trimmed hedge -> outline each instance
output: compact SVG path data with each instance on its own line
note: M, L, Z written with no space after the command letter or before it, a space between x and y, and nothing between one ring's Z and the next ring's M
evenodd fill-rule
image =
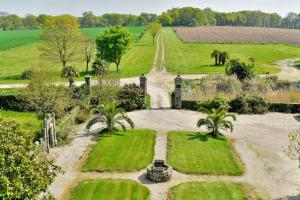
M280 103L270 103L269 106L269 111L274 112L293 113L300 113L300 103L296 104Z
M29 106L23 99L18 96L14 95L1 95L0 98L0 109L6 110L19 111L19 112L32 111Z
M300 103L296 104L282 103L269 103L269 106L268 111L271 112L292 113L300 113ZM191 111L196 111L198 110L197 106L198 102L197 101L193 101L183 100L182 103L182 109L193 110Z

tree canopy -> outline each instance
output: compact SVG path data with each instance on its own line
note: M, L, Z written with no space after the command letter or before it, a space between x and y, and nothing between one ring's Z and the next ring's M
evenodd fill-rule
M41 38L42 44L40 48L43 56L51 60L61 63L64 68L70 62L76 60L78 52L80 54L79 43L82 39L82 35L79 28L79 24L76 18L72 16L68 15L62 15L60 16L52 17L46 20L43 33L41 34Z
M151 22L148 26L148 29L150 33L152 36L153 40L153 44L154 44L154 40L156 36L159 32L161 29L161 25L159 23L155 22Z
M106 61L111 63L115 63L117 67L117 71L119 71L119 67L121 60L122 56L126 53L130 45L132 39L131 36L130 32L125 28L121 26L117 25L106 29L104 33L96 39L96 44L98 53L97 54L98 58L100 58Z
M37 151L37 147L33 144L32 139L29 134L26 134L20 124L14 121L6 121L0 120L0 199L7 199L24 200L28 199L33 200L37 198L41 192L47 191L48 186L52 183L56 175L60 170L60 168L54 165L53 162L48 160Z

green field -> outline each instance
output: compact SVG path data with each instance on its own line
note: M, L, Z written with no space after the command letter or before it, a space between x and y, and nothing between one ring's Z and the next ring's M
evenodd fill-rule
M110 134L107 134L100 136L98 143L93 146L88 158L84 166L83 167L83 171L120 171L125 172L138 170L144 168L153 161L155 138L155 131L137 130L134 131L122 132L118 132Z
M239 159L230 142L224 137L220 137L216 139L206 135L208 133L182 132L170 132L168 135L168 149L167 160L170 165L175 169L184 173L193 174L199 174L222 175L232 175L237 176L243 174L243 165Z
M164 42L166 50L166 56L167 70L173 73L191 74L194 73L223 73L226 67L222 66L213 66L215 60L210 57L213 50L227 51L230 55L231 58L239 58L243 61L247 62L250 57L256 58L256 73L274 73L280 71L275 66L276 61L291 58L297 58L300 54L300 47L292 46L281 44L212 44L190 43L183 43L174 32L171 28L168 28L163 31L164 37Z
M41 131L42 125L42 120L39 120L36 115L35 113L25 112L18 112L12 111L0 110L0 118L2 118L5 120L14 120L18 122L23 126L25 131L32 135L35 138L33 139L38 139L39 135Z
M84 181L80 183L72 190L71 195L71 200L148 200L150 192L146 187L136 182L128 180L90 180L88 181Z
M172 188L171 189L172 200L244 200L248 199L248 194L247 196L246 191L243 185L234 183L224 182L191 182L187 183L184 183L176 186Z
M0 83L22 83L26 81L20 79L20 75L25 69L33 68L40 63L47 63L52 69L49 76L53 77L53 81L63 81L60 77L61 68L62 68L60 63L54 63L44 59L40 57L40 53L38 49L38 43L34 43L32 44L9 49L4 51L0 51ZM155 45L152 45L152 39L150 34L145 34L142 39L135 43L133 43L130 49L127 54L123 56L120 67L121 71L117 74L121 77L129 77L138 76L142 73L146 73L150 72L155 53ZM74 65L81 71L81 75L84 76L85 69L85 65L83 61L77 61L79 62L70 63ZM98 29L94 28L95 29L89 28L91 29L83 29L83 32L87 31L87 33L92 37L96 37ZM128 29L134 34L142 33L145 27L136 27ZM115 67L112 63L111 67L111 71L115 74ZM105 29L100 29L100 34ZM76 79L79 80L83 80L83 77Z
M39 29L27 29L25 30L12 30L0 31L0 51L6 50L8 49L17 47L31 44L35 43L39 41L39 36L43 30ZM91 39L96 39L96 37L103 33L105 29L106 28L80 28L81 32L85 35ZM129 32L135 37L138 37L145 29L145 27L141 26L139 27L128 27Z

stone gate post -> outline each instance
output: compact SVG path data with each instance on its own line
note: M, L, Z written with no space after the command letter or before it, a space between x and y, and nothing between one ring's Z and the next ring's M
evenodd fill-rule
M182 79L179 74L178 76L177 74L177 77L175 79L175 89L174 93L175 91L174 101L174 105L176 109L181 109L182 107L182 93L181 89Z
M147 94L147 79L145 75L143 73L140 77L140 86L143 90L144 92L145 103L146 102Z
M91 76L90 75L86 75L85 77L84 75L85 81L85 85L89 88L91 84Z

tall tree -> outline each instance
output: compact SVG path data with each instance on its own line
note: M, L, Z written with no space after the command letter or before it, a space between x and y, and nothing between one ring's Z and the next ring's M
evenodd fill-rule
M80 46L79 44L81 40L82 36L77 19L78 18L68 15L60 15L62 16L57 16L50 18L46 21L45 28L41 34L41 38L42 44L40 48L42 55L50 60L62 63L62 67L66 67L67 63L68 63L77 59L77 56L80 50Z
M38 28L39 24L38 25L37 17L33 15L27 15L24 19L23 17L23 21L24 27L31 29Z
M215 59L215 66L218 66L219 64L220 51L216 50L214 50L211 55L212 56L210 57Z
M161 29L161 25L160 24L156 22L153 22L148 25L148 29L150 33L152 36L153 42L153 46L154 44L155 38L157 34L158 34Z
M114 26L105 30L105 32L100 36L96 39L96 44L98 53L97 54L98 57L108 62L117 64L116 65L117 71L119 71L119 67L121 60L122 56L125 54L129 47L132 39L131 35L127 29L121 26Z
M15 121L6 121L0 120L0 195L0 199L7 199L22 200L29 199L33 200L37 199L41 192L46 192L48 187L54 180L56 174L60 172L60 168L56 166L44 156L40 154L33 142L33 138L27 133L25 133L23 127Z
M84 59L86 63L86 74L88 74L89 69L89 65L94 55L96 47L95 42L87 38L84 38L82 42L82 52Z

